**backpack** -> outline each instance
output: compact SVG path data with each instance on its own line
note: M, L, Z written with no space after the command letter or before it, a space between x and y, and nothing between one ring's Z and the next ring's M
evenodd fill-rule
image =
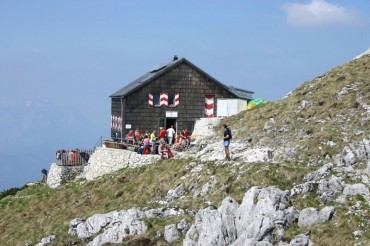
M232 134L230 129L228 129L229 140L230 139L232 139Z

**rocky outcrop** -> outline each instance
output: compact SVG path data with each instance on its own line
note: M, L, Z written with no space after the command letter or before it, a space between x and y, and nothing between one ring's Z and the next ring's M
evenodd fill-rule
M42 238L42 240L37 244L34 246L45 246L54 242L56 238L55 235L52 235Z
M182 215L184 212L180 209L173 209L163 208L146 210L142 210L135 208L125 210L115 211L105 214L97 214L85 219L75 218L70 223L68 234L71 236L77 236L80 240L87 241L91 241L86 245L93 246L103 245L109 243L115 244L118 243L122 243L124 239L128 237L142 234L146 232L148 228L143 219L172 217ZM171 236L172 240L175 236ZM180 229L178 233L181 233Z
M315 208L306 208L301 211L299 215L298 224L299 227L305 227L310 226L314 224L321 223L327 221L331 219L335 211L335 207L325 207L320 210L319 210Z
M197 245L272 245L281 241L284 228L296 222L299 213L291 205L289 198L285 192L273 187L264 188L256 187L252 187L245 195L243 200L240 205L233 199L229 197L225 198L219 208L215 209L211 207L198 211L195 217L195 222L190 228L186 235L183 244L188 246Z
M185 219L181 219L179 223L165 225L163 229L163 239L168 243L173 243L184 237L182 244L186 246L205 245L217 245L222 246L231 245L235 246L250 245L283 245L308 246L312 244L309 238L309 234L298 234L286 242L285 229L296 223L301 227L323 222L331 219L335 211L334 207L326 207L320 210L313 208L304 209L300 212L293 207L286 192L274 187L261 188L253 187L246 192L240 206L232 197L226 197L217 209L213 206L201 209L195 213L193 224L189 224ZM97 214L85 219L75 218L70 223L68 234L86 242L90 246L98 246L110 243L114 244L124 242L126 238L143 234L149 229L145 221L149 219L164 219L168 217L181 217L185 216L185 211L175 208L141 209L132 208L127 210L115 211L105 214ZM157 236L161 236L161 232L157 232Z
M198 211L195 217L195 223L192 225L187 233L183 243L183 245L187 246L196 245L229 245L237 239L237 234L235 222L235 217L236 211L239 206L237 202L233 198L228 197L223 200L221 206L217 209L210 207Z

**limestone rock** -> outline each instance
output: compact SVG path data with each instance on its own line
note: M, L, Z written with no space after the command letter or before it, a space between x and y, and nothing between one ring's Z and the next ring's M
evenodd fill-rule
M298 234L300 235L295 236L288 245L291 246L312 246L313 244L309 238L309 235L303 234Z
M56 235L52 235L42 238L42 240L37 244L34 246L44 246L50 244L54 242L56 237L54 236Z
M274 240L273 231L276 225L288 226L293 221L295 216L296 216L295 209L288 209L291 207L291 203L286 193L274 187L261 188L257 187L252 187L245 195L242 203L239 207L236 214L236 225L238 238L234 245L245 245L254 244L259 241L266 241L271 243L275 243Z
M299 227L304 227L319 223L321 223L327 221L331 219L335 211L335 207L324 207L324 208L320 210L310 207L312 208L306 208L301 211L299 215L298 224Z
M321 168L314 172L308 174L304 179L307 181L317 181L321 179L326 176L330 172L333 167L333 164L329 163L330 164L326 164Z
M71 236L76 236L82 240L92 240L86 245L93 246L98 246L110 243L122 243L125 237L139 235L145 233L147 229L147 225L145 224L144 219L153 218L164 218L183 214L183 211L178 209L170 209L164 208L152 209L144 211L136 208L131 208L131 209L119 211L115 211L105 214L97 214L90 217L85 220L77 218L72 220L70 223L70 227L68 233ZM173 232L171 238L175 237ZM179 235L182 235L179 230Z
M177 230L183 235L185 235L189 229L191 225L184 219L182 219L177 225Z
M199 210L195 217L195 223L192 225L187 233L183 243L184 246L197 245L230 245L236 238L236 231L234 218L236 210L238 206L237 202L233 199L227 196L223 201L221 206L217 210L211 207L204 209Z
M164 238L168 243L172 243L179 239L181 235L181 234L177 229L175 224L170 224L172 225L166 225L165 227L164 234Z
M83 173L85 167L83 166L60 166L54 163L53 163L50 168L47 178L47 185L52 188L56 188L60 186L63 182L68 181L74 180L76 177Z
M182 183L179 185L174 189L169 190L165 199L165 201L170 202L180 197L185 194L185 185Z
M195 217L195 223L191 226L184 239L183 245L272 245L277 242L274 233L278 233L278 229L282 226L288 226L295 221L298 213L295 209L291 207L291 203L286 193L274 187L261 188L257 187L252 187L245 195L243 201L240 206L230 197L224 199L221 206L217 210L210 207L205 209L199 210Z
M317 194L319 197L320 201L325 202L329 202L335 200L336 197L342 192L343 188L341 182L342 184L342 178L334 177L333 177L328 180L321 180L318 187Z
M369 190L367 186L365 184L361 183L356 183L358 184L353 184L345 185L345 186L343 190L343 195L348 196L352 196L361 194L362 195L367 195L369 194Z
M352 150L347 146L343 149L342 156L343 156L343 160L346 166L354 165L357 162L356 157Z

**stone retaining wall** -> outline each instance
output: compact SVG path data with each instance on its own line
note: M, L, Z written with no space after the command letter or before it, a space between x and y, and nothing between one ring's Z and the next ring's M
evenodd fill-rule
M139 167L145 165L151 164L160 159L160 156L152 154L146 155L136 154L138 153L128 150L108 148L98 148L90 158L89 161L89 165L85 169L84 175L88 180L92 180L98 177L118 170L124 168L134 168Z
M91 156L87 165L83 166L59 166L54 163L51 166L47 179L47 183L51 188L55 188L59 186L63 183L80 177L88 180L92 180L103 175L116 171L123 168L134 168L146 165L151 164L160 159L160 155L142 155L132 151L128 150L108 148L97 148L95 152Z
M47 177L47 185L52 188L55 188L59 186L67 181L73 180L77 177L82 174L84 170L84 166L62 166L58 165L55 163L53 163L50 168L50 170Z

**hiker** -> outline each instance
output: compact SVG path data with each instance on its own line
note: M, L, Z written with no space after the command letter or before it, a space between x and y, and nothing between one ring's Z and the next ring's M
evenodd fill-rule
M46 169L42 169L41 171L42 177L42 181L41 182L45 183L47 181L47 177L48 171Z
M184 140L185 138L186 143L186 147L188 147L190 143L190 139L189 132L186 128L184 131L183 129L182 136Z
M126 136L127 140L127 143L130 144L130 143L133 144L135 143L134 136L134 134L132 130L129 130L128 134L127 132L127 138Z
M175 131L172 125L171 126L171 127L167 129L167 130L166 134L167 132L168 144L171 146L173 143L174 137L176 132Z
M232 137L231 135L231 131L226 124L223 125L224 129L223 136L224 144L225 158L230 161L231 160L229 147L230 145L230 141Z
M159 136L160 141L162 139L164 139L165 140L167 136L167 132L166 129L165 129L162 127L160 127Z
M184 139L182 134L179 132L178 132L175 142L175 149L178 150L184 150L186 148L187 144L186 140Z
M139 129L138 127L134 133L134 137L136 142L139 143L140 143L141 139L141 134Z
M167 148L166 143L164 139L162 139L161 138L160 143L158 147L158 153L161 157L163 159L167 159L168 157Z
M151 153L155 153L155 144L157 139L156 132L157 131L153 131L150 135L150 141L151 149Z

